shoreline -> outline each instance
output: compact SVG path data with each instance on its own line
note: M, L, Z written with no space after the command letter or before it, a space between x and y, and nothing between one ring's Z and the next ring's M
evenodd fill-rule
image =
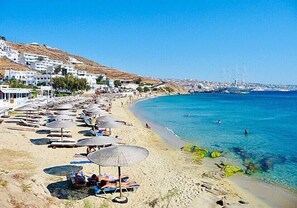
M280 185L271 183L258 179L250 177L246 175L235 175L225 179L237 188L239 192L247 192L257 199L261 200L268 205L272 207L280 207L285 205L285 207L295 207L297 200L297 193L293 190L288 187L284 187ZM179 149L183 146L191 144L196 145L192 142L184 140L176 135L171 131L165 127L154 123L141 116L138 109L134 106L139 102L159 97L160 96L155 96L151 98L138 99L133 102L128 108L131 113L144 124L150 121L150 125L155 133L160 136L165 143L176 149ZM165 130L165 133L161 132Z

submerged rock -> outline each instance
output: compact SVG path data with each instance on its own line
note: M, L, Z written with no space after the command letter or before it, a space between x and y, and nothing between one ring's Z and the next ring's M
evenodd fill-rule
M260 166L254 163L250 162L245 164L244 164L246 168L246 169L245 173L249 175L251 175L257 172L261 172L262 170Z
M239 167L231 165L227 165L225 164L222 169L223 169L224 172L226 176L230 176L236 173L243 172L245 172Z
M222 152L217 151L213 151L212 153L211 151L210 157L213 158L221 157L222 156Z

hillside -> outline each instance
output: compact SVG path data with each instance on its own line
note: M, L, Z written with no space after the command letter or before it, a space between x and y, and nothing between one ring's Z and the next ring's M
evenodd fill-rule
M11 69L16 69L20 71L22 71L31 70L28 67L23 65L17 64L7 59L0 57L0 77L3 77L4 75L5 70L8 69L13 68Z
M14 49L22 53L22 52L29 53L45 55L49 57L51 59L63 61L65 63L67 63L67 58L70 56L75 58L80 61L84 63L85 64L77 64L75 65L76 69L83 70L84 70L90 73L99 74L104 74L109 78L114 79L135 80L141 77L141 76L127 72L118 70L108 67L99 64L95 62L79 56L65 52L61 50L47 47L43 45L36 45L16 43L10 42L6 42L8 46L9 45ZM158 83L158 81L153 79L142 77L142 80L146 82L154 83ZM0 61L0 70L2 70L6 68L6 67L10 68L14 68L16 66L7 64L3 67Z

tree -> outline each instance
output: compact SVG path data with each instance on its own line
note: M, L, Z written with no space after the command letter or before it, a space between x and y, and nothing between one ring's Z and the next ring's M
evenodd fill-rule
M62 75L65 76L67 75L67 69L66 68L62 68Z
M103 77L101 74L96 80L96 84L104 84L106 83L102 81Z
M137 87L136 90L140 91L138 92L143 92L144 91L142 87Z
M121 86L121 81L119 80L115 80L114 82L114 86L117 87Z
M43 61L44 59L44 57L40 56L36 59L39 61Z
M57 77L53 79L53 83L52 86L57 90L61 89L68 90L72 92L75 92L81 90L89 90L90 88L90 86L88 84L86 79L84 78L75 78L71 75L67 75L64 77Z
M143 89L144 92L147 92L151 90L149 88L145 86Z
M59 74L60 73L62 69L61 65L58 65L54 70L55 75L56 74Z
M137 84L140 84L142 80L143 79L139 78L135 80L136 85Z

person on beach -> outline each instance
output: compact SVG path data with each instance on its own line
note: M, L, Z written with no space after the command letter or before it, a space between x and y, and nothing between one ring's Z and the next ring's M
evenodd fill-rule
M95 146L88 146L86 152L87 150L87 155L92 152L96 151Z
M146 124L146 128L151 129L151 128L148 124L147 122Z

